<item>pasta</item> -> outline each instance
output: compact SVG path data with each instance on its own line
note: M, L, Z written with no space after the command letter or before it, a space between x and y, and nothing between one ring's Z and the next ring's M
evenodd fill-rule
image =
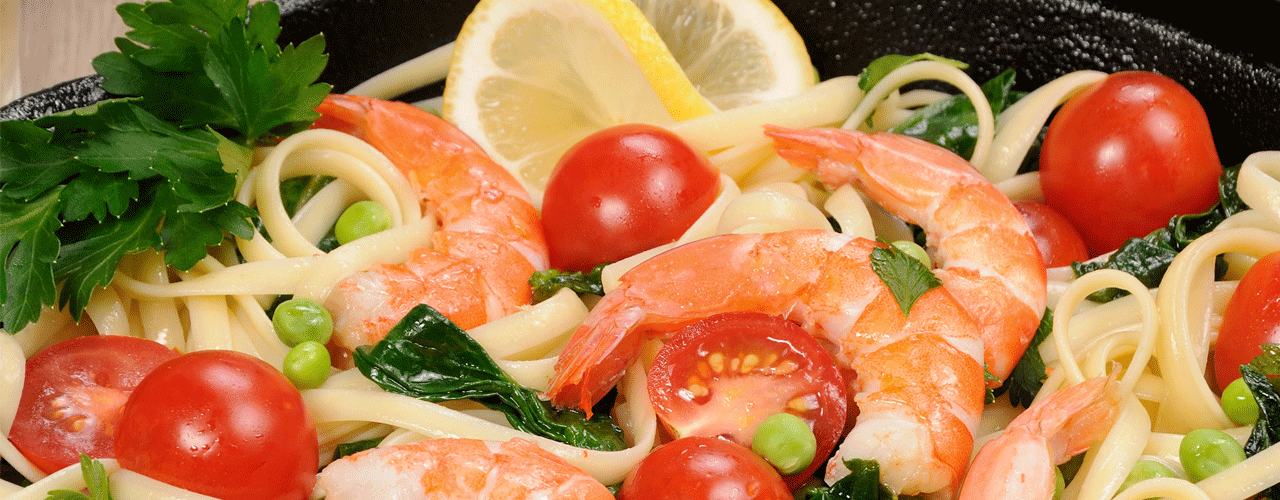
M257 209L269 238L229 241L190 271L175 272L153 251L128 257L110 286L96 292L85 310L91 322L76 327L67 315L49 310L27 329L0 338L0 429L7 437L20 399L25 358L69 336L91 333L148 338L183 351L226 349L252 354L281 370L289 348L278 339L266 311L278 294L324 301L346 275L379 263L404 263L413 250L430 245L436 214L423 213L411 184L381 152L354 136L327 130L309 130L256 152L255 166L236 199ZM1038 348L1050 371L1037 400L1090 378L1118 370L1121 404L1115 424L1086 454L1081 470L1065 491L1063 499L1244 499L1280 481L1280 447L1271 447L1224 472L1198 483L1166 478L1147 480L1116 494L1137 459L1148 456L1176 464L1179 437L1196 428L1226 429L1243 442L1249 431L1230 422L1204 375L1224 307L1235 287L1235 280L1214 281L1215 258L1226 255L1236 278L1256 259L1280 250L1280 151L1250 155L1240 170L1239 195L1251 209L1233 216L1178 254L1158 288L1151 290L1129 274L1103 269L1078 278L1068 269L1049 269L1049 306L1055 313L1052 334ZM914 110L948 96L937 91L900 90L912 82L941 81L959 90L985 111L991 110L979 85L952 65L922 60L897 68L864 94L853 77L831 78L798 95L681 121L670 128L720 168L722 190L709 209L678 240L609 265L602 273L606 293L627 270L668 248L718 234L766 232L803 228L832 230L889 241L912 238L910 229L849 185L829 193L816 187L812 176L779 158L759 130L765 125L885 130L905 120ZM629 368L614 411L630 447L613 453L582 449L513 429L501 415L468 402L432 403L385 392L354 370L334 370L322 387L301 391L317 427L323 464L341 443L379 437L384 446L441 437L531 440L606 484L617 484L662 438L644 385L644 363ZM1012 199L1042 200L1037 174L1016 172L1053 110L1077 92L1107 76L1094 70L1066 74L1031 93L998 116L981 112L972 164ZM541 391L547 388L558 352L589 311L592 302L564 289L549 299L467 332L520 384ZM447 75L451 44L357 86L352 94L389 98ZM324 253L317 245L347 205L367 198L389 208L393 228ZM25 488L0 483L6 498L43 498L49 489L78 489L85 486L76 466L45 476L6 440L0 440L0 456L35 484ZM103 459L118 498L208 498L161 484ZM291 216L280 195L280 182L303 175L336 177ZM1018 411L998 402L987 409L976 446L990 440ZM1103 305L1087 301L1087 295L1109 288L1125 289L1130 295Z

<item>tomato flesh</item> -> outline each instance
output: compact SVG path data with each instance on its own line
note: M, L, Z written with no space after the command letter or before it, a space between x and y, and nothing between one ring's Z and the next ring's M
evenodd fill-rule
M645 457L626 477L618 494L618 500L790 500L793 496L772 466L743 446L718 438L693 436L677 439L658 447Z
M1132 71L1112 74L1069 99L1058 111L1048 126L1040 157L1040 181L1046 203L1066 217L1079 230L1092 256L1116 249L1127 239L1144 236L1167 223L1173 215L1202 212L1217 200L1217 182L1222 170L1205 111L1187 89L1170 78L1150 72Z
M1081 262L1089 259L1089 253L1079 233L1066 218L1045 204L1028 201L1016 201L1012 203L1026 220L1047 268L1051 268L1069 265L1073 262Z
M599 264L616 261L654 247L674 241L686 231L711 204L719 193L719 173L706 157L665 128L645 124L627 124L601 130L576 143L560 158L550 178L543 199L542 220L552 268L584 272Z
M691 325L675 335L659 352L648 375L648 390L656 412L666 428L676 437L694 436L721 437L748 448L760 423L773 414L784 411L798 416L809 424L817 440L815 459L803 472L787 477L788 484L804 482L823 464L834 448L845 426L847 400L844 379L831 356L811 335L796 324L779 317L756 312L730 312L713 316Z
M163 362L177 356L176 352L154 341L132 337L93 335L68 339L38 353L27 361L23 389L9 438L17 449L41 471L51 473L78 462L80 453L95 458L114 458L114 434L126 400L145 375Z
M1248 363L1262 352L1260 345L1268 343L1280 343L1280 251L1269 254L1256 262L1241 279L1225 309L1213 356L1213 366L1217 385L1220 390L1241 376L1239 366Z
M312 493L318 468L318 442L314 424L308 414L299 393L279 371L257 358L239 352L210 350L186 354L159 366L139 384L127 402L115 440L115 452L121 466L157 480L217 498L242 500L305 499Z

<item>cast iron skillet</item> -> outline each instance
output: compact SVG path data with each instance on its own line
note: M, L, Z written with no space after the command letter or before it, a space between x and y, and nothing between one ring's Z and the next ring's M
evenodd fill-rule
M1280 149L1280 44L1268 38L1267 20L1280 19L1280 3L1273 0L1239 0L1207 9L1136 0L977 0L942 0L906 2L891 0L775 0L807 43L814 63L823 78L857 73L871 60L883 54L929 52L966 61L971 75L981 82L1009 67L1018 70L1017 88L1027 91L1057 76L1076 69L1120 70L1141 69L1163 73L1186 85L1206 108L1222 161L1231 165L1258 150ZM452 40L475 2L447 0L280 0L284 14L282 42L297 43L316 33L325 33L331 60L320 80L332 83L339 92L380 71ZM90 103L104 96L95 77L86 77L28 96L0 110L0 119L29 118Z

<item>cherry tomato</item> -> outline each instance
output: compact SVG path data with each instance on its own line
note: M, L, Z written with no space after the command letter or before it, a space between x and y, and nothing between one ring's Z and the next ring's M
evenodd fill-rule
M658 447L645 457L626 477L618 494L618 500L792 500L792 495L772 466L746 448L722 439L696 436L677 439Z
M1058 111L1048 127L1040 155L1040 180L1046 203L1066 217L1079 230L1093 256L1116 249L1128 238L1144 236L1167 223L1173 215L1202 212L1217 200L1217 181L1222 171L1205 112L1198 101L1183 86L1164 76L1148 72L1132 71L1112 74L1069 99Z
M1256 262L1241 279L1225 309L1213 357L1214 369L1217 386L1223 388L1241 376L1239 366L1248 363L1262 352L1260 345L1268 343L1280 343L1280 251L1269 254Z
M627 124L601 130L576 143L559 160L549 180L543 199L542 218L552 268L584 272L599 264L615 261L675 240L687 230L713 202L719 191L719 173L703 154L693 149L676 135L660 127L642 124Z
M318 468L318 443L315 427L298 392L278 370L256 358L239 352L210 350L186 354L160 365L140 383L126 403L114 446L120 466L161 481L213 497L230 500L305 499L312 493Z
M1073 262L1084 261L1091 257L1079 233L1066 218L1045 204L1028 201L1015 201L1013 204L1026 220L1047 267L1053 268L1069 265Z
M154 341L132 337L93 335L68 339L38 353L27 361L23 389L9 437L16 448L41 471L50 473L79 462L80 453L95 458L113 458L114 433L126 400L142 379L158 365L177 356L176 352Z
M848 404L844 381L830 354L807 332L795 324L782 318L757 312L731 312L713 316L691 325L672 337L655 358L647 379L649 393L657 415L675 437L696 436L721 437L750 448L755 433L761 422L777 412L789 412L803 419L813 430L817 443L814 459L801 473L786 477L789 485L799 486L824 463L844 430Z

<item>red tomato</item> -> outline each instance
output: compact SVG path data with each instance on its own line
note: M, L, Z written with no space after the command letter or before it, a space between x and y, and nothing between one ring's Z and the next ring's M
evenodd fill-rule
M161 481L223 500L305 499L312 493L318 468L318 443L315 427L298 392L279 371L255 357L232 351L210 351L191 352L160 365L140 383L126 404L114 444L120 466Z
M37 468L48 474L78 462L81 453L94 458L114 458L113 446L114 434L125 401L144 377L161 363L177 356L176 352L154 341L130 337L94 335L66 340L36 354L26 362L25 381L9 439Z
M758 425L770 415L784 411L797 415L810 424L817 440L815 459L803 472L787 477L788 483L797 486L809 478L823 464L834 448L845 426L847 402L844 380L829 353L807 332L795 324L782 318L757 312L731 312L713 316L692 325L675 335L659 352L648 375L648 390L657 415L674 436L721 437L749 448Z
M1047 267L1051 268L1065 266L1075 262L1088 260L1090 256L1079 233L1066 218L1045 204L1028 201L1014 201L1014 205L1027 221L1034 239Z
M618 500L790 500L792 495L774 468L747 448L722 439L707 437L685 437L659 446L643 459L626 477L618 494Z
M1040 180L1046 203L1065 216L1079 230L1093 256L1116 249L1128 238L1141 237L1166 224L1173 215L1202 212L1217 200L1217 180L1222 171L1205 112L1197 100L1183 86L1164 76L1148 72L1134 71L1112 74L1066 101L1049 124L1040 155Z
M1280 251L1269 254L1258 261L1243 276L1225 309L1213 357L1215 377L1220 390L1240 376L1239 366L1248 363L1262 352L1259 345L1267 343L1280 343Z
M552 267L564 270L587 271L599 264L615 261L675 240L686 231L711 204L719 193L719 173L703 154L693 149L676 135L660 127L642 124L626 124L602 130L578 142L561 157L550 178L543 198L542 219Z

